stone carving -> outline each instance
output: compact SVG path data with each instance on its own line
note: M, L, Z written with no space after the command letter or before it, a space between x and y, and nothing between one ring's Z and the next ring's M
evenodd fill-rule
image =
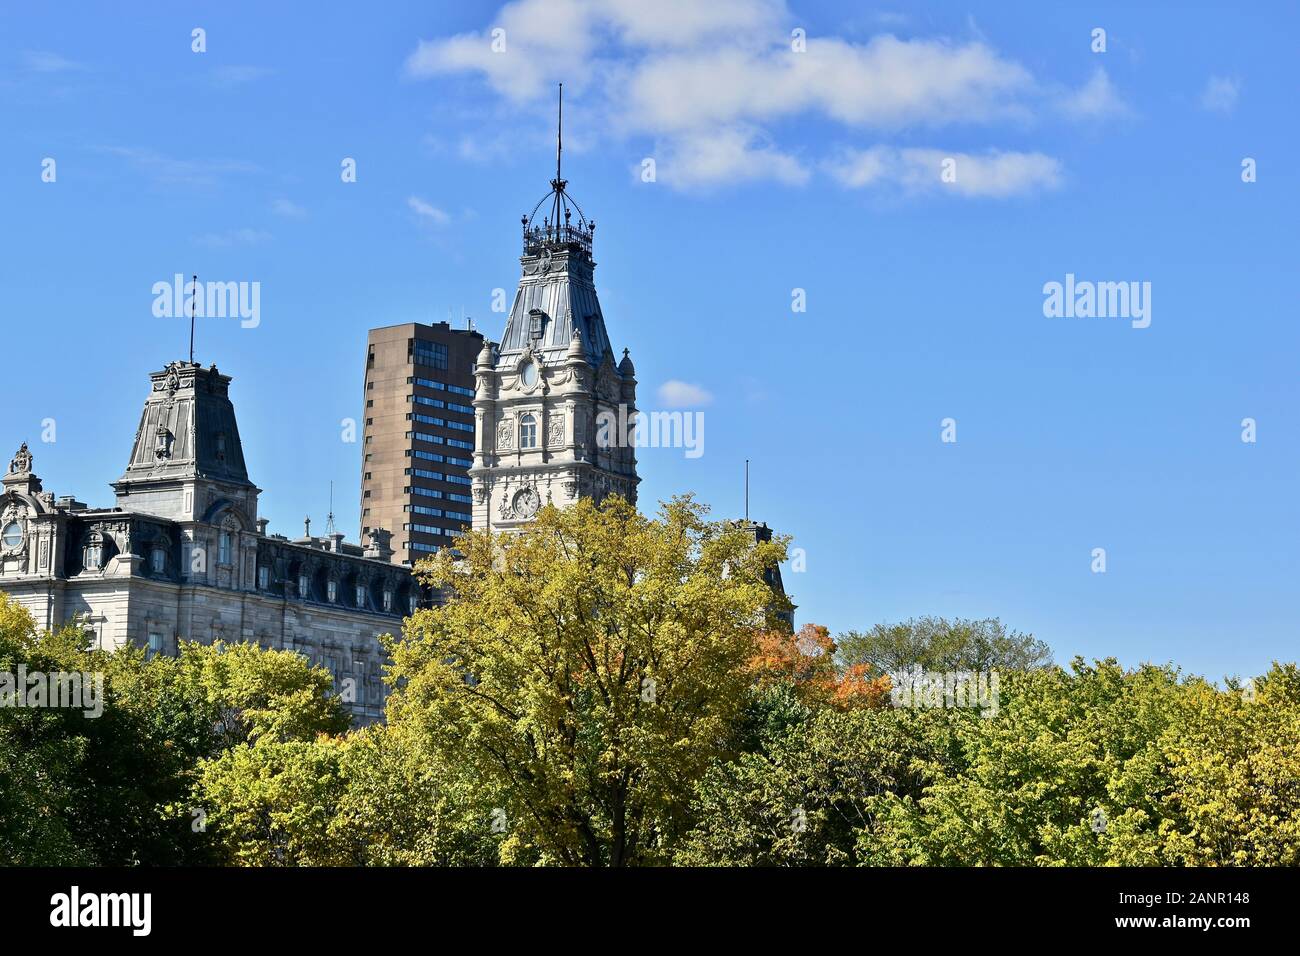
M33 461L33 457L29 451L26 442L23 442L15 455L11 461L9 469L9 474L30 474Z
M173 441L173 435L165 426L160 423L155 434L155 444L154 451L155 459L161 461L169 460L171 458Z
M548 423L547 442L550 447L562 446L564 444L565 422L563 414L553 414L550 418Z
M508 418L503 420L498 424L496 436L496 447L500 450L510 450L513 446L513 421Z

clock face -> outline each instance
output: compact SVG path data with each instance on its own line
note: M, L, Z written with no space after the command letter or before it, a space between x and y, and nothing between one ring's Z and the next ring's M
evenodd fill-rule
M522 518L530 518L538 511L539 501L537 493L531 488L526 488L521 490L515 495L513 505L515 513Z
M7 548L16 548L20 546L23 540L23 531L21 526L16 522L9 522L0 533L0 543Z

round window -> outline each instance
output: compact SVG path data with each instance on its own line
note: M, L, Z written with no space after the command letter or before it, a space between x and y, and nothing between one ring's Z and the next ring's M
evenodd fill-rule
M537 382L538 373L536 365L530 361L521 367L521 376L523 384L527 387L533 386Z
M5 548L15 548L22 544L23 538L23 533L21 525L16 522L9 522L0 533L0 540Z

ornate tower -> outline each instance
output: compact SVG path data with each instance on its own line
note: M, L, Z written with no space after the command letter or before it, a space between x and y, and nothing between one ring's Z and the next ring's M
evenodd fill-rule
M235 511L244 529L251 529L256 521L259 490L248 478L233 405L229 397L230 377L220 373L214 365L207 370L193 362L176 361L151 375L151 391L147 398L126 471L114 485L118 506L124 510L152 514L176 521L207 521L224 508Z
M523 218L522 274L500 345L485 341L476 363L476 446L470 476L473 482L473 528L504 531L529 521L543 504L568 505L582 497L600 499L613 492L635 502L637 481L632 425L636 420L634 368L626 350L616 365L594 284L592 250L595 222L588 221L567 192L560 165L562 142L557 136L557 166L550 192Z

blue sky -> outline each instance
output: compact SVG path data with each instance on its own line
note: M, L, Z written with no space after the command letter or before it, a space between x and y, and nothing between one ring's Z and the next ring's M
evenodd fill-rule
M597 283L613 343L631 348L646 409L687 398L705 414L705 454L647 448L639 459L644 505L690 489L723 517L741 511L743 459L753 459L752 511L805 549L806 571L785 573L801 617L840 630L917 615L992 616L1047 640L1057 654L1173 662L1209 676L1256 673L1297 655L1300 429L1295 288L1297 13L1291 5L982 4L656 3L521 2L512 4L86 3L0 6L0 273L8 337L2 442L30 441L46 488L105 506L124 466L151 370L186 354L186 322L153 317L151 286L176 274L261 283L261 324L201 321L196 358L231 373L247 458L272 530L296 535L307 512L322 526L333 478L340 526L356 536L359 447L340 440L340 419L360 416L364 339L369 326L470 316L492 337L504 326L490 300L518 280L518 216L545 194L553 163L554 82L566 82L566 178L583 211L597 220ZM1043 286L1070 273L1084 280L1151 282L1151 326L1139 329L1123 318L1046 318ZM340 182L342 158L357 160L357 183ZM956 419L957 442L941 442L942 419ZM1092 573L1093 548L1106 549L1107 573ZM191 51L193 28L206 29L206 53ZM943 158L955 159L955 184L937 175ZM1246 417L1257 421L1257 442L1240 440ZM1257 182L1241 181L1245 157L1256 160ZM40 442L45 418L56 420L56 441ZM792 290L805 290L807 311L792 312ZM56 160L56 181L41 181L44 158ZM505 30L505 51L490 50L495 27Z

